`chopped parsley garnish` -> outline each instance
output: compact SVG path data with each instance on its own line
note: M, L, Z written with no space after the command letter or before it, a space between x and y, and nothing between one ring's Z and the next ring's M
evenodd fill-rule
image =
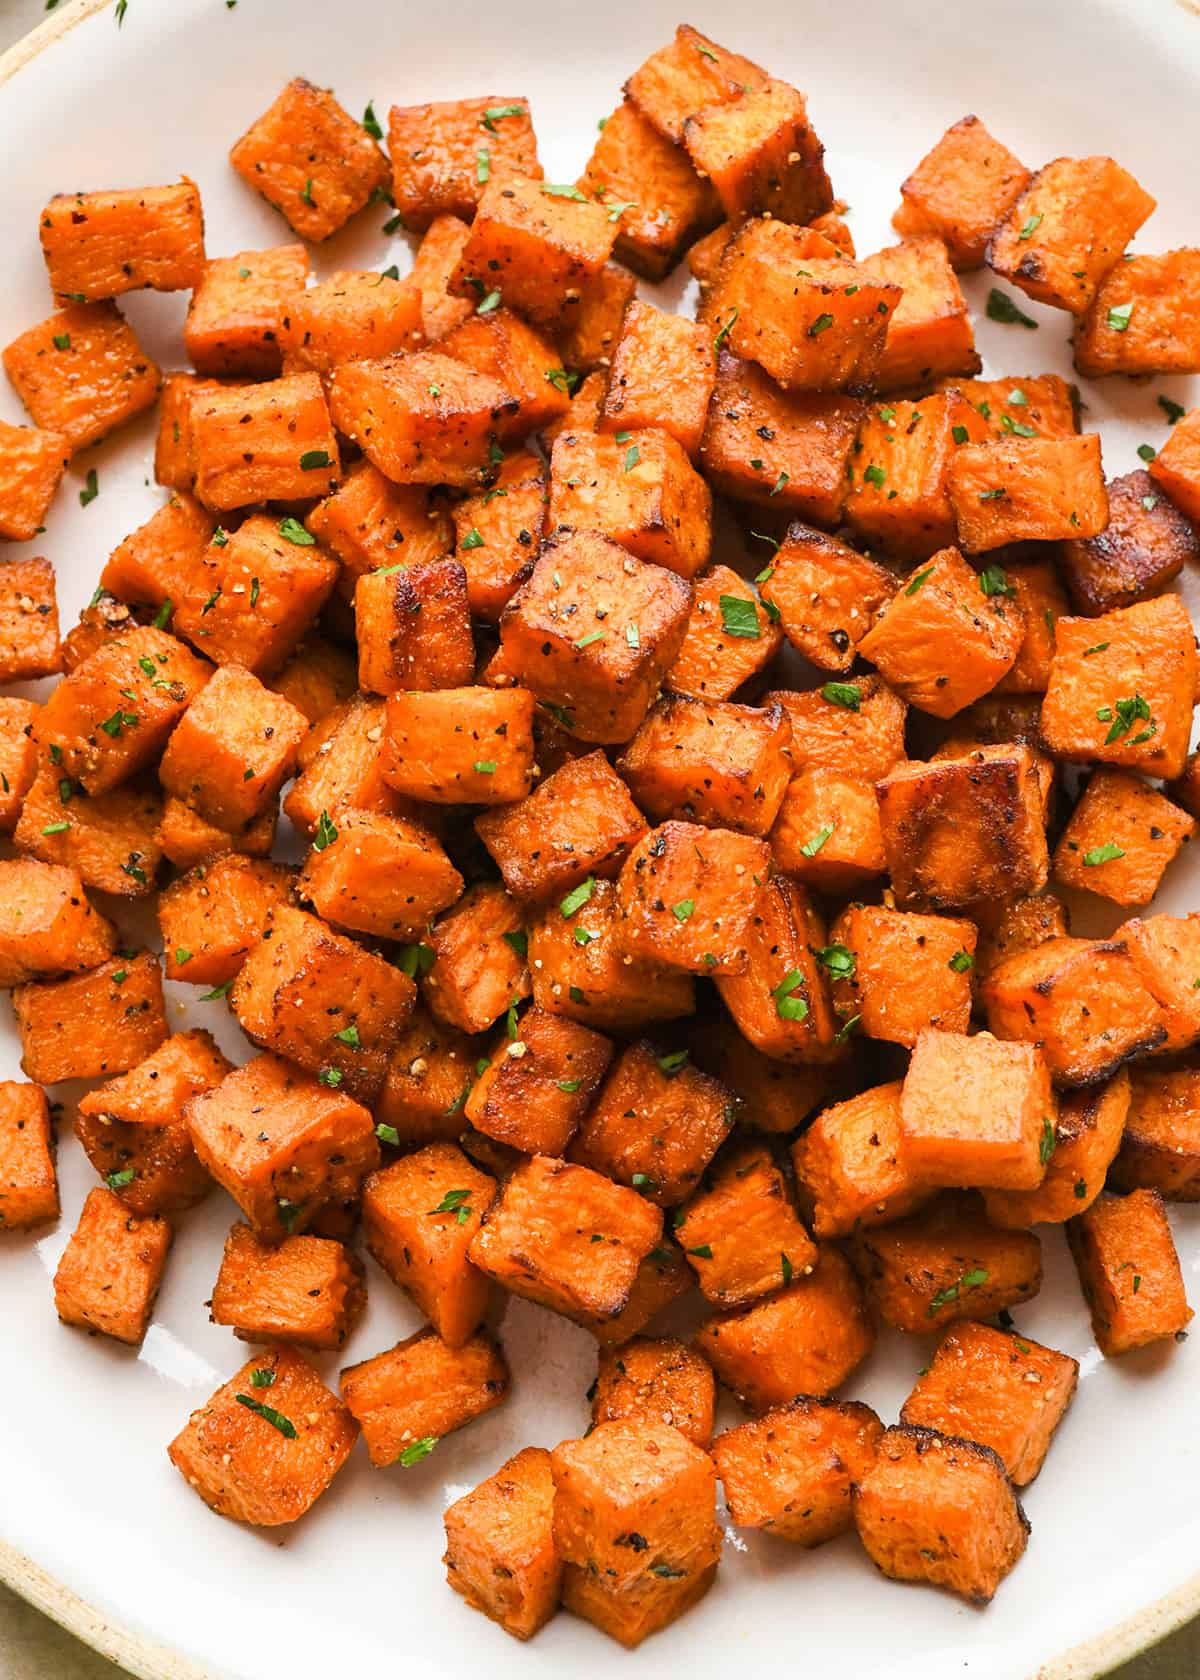
M806 1019L809 1013L809 1006L805 998L795 995L805 984L805 978L801 970L791 969L771 993L779 1019L801 1022Z
M932 1316L943 1307L958 1300L962 1291L977 1288L988 1280L989 1272L983 1268L976 1268L966 1271L957 1282L949 1285L934 1294L927 1309L927 1315Z
M1043 220L1043 214L1039 212L1030 216L1022 227L1018 235L1020 241L1029 241Z
M279 526L279 534L286 541L297 546L315 546L316 539L300 522L293 517L289 516L282 520Z
M801 848L802 854L809 858L815 857L831 837L834 831L834 825L828 825L817 831Z
M856 954L843 944L832 944L818 949L816 955L818 962L834 979L850 979L856 972Z
M978 575L980 588L985 597L993 597L998 595L1011 597L1016 595L1016 588L1009 580L1003 568L999 564L993 563L985 567Z
M299 459L299 468L305 471L329 467L333 464L327 451L323 449L316 449L303 452Z
M1044 1117L1042 1133L1039 1143L1039 1159L1043 1167L1047 1164L1054 1153L1057 1143L1055 1127L1049 1117Z
M821 692L822 698L836 705L857 713L861 709L862 691L858 684L832 681L823 685Z
M288 1439L296 1439L298 1433L293 1423L283 1414L248 1395L238 1393L235 1397L236 1401L261 1417Z
M371 138L377 141L383 141L383 131L374 111L373 99L366 106L362 120L362 125Z
M85 489L79 492L79 501L82 508L87 506L99 495L98 476L95 469L90 469L87 474Z
M807 330L807 336L815 338L825 331L834 326L834 316L829 313L822 313L816 317Z
M1126 855L1124 849L1112 842L1108 842L1085 853L1081 861L1085 867L1095 867L1110 861L1118 860Z
M326 810L321 811L313 843L313 850L321 851L327 848L337 840L339 831Z
M393 1146L398 1146L400 1142L399 1132L393 1127L380 1121L375 1127L375 1134L379 1140Z
M718 598L725 633L733 637L744 639L760 639L761 631L755 601L745 597L723 594Z
M685 923L694 913L695 905L694 899L685 899L679 901L672 906L672 913L679 923Z
M948 968L957 973L967 973L974 967L975 959L969 952L960 948L951 957L948 961Z
M1035 329L1038 324L1034 319L1024 313L1009 295L994 287L989 292L986 307L986 313L989 319L1004 324L1019 324L1030 329Z
M586 879L564 896L560 903L560 911L564 918L570 917L591 900L595 890L595 878L589 875Z
M1106 318L1108 327L1112 330L1123 333L1128 330L1134 306L1132 300L1130 302L1110 307Z
M904 592L906 596L910 597L916 594L928 579L934 568L930 566L914 575L907 585Z
M727 340L730 332L739 317L740 309L736 306L731 310L728 320L722 324L713 341L714 352L719 352Z
M136 1172L131 1168L126 1168L106 1175L106 1182L110 1189L116 1190L128 1186L133 1180Z

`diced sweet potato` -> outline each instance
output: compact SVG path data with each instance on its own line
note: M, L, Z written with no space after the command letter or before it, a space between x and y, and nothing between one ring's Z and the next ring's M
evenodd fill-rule
M766 1145L748 1139L725 1152L710 1170L702 1187L675 1216L675 1233L707 1299L722 1308L744 1306L812 1272L818 1258L817 1249L794 1210L783 1176Z
M385 780L403 795L433 803L507 804L525 797L532 787L534 756L532 732L533 696L525 689L498 690L486 687L464 687L389 694L382 770Z
M452 215L442 215L435 218L421 240L414 258L413 268L409 277L420 293L422 301L422 327L426 343L434 344L473 314L474 302L450 296L449 283L456 271L463 248L471 233L468 224Z
M644 561L655 563L688 579L708 562L711 543L711 497L708 487L689 462L686 452L669 432L651 428L609 436L596 433L561 432L554 443L551 463L549 525L602 533Z
M1120 1145L1130 1104L1130 1075L1123 1069L1105 1084L1063 1094L1052 1151L1041 1186L1031 1192L989 1191L984 1198L988 1219L995 1225L1011 1228L1027 1228L1040 1223L1063 1223L1086 1210L1103 1189L1106 1174Z
M279 1341L320 1350L340 1349L360 1318L366 1299L361 1263L340 1243L311 1235L290 1236L277 1248L264 1243L244 1224L236 1223L226 1239L220 1270L213 1292L210 1315L213 1322L230 1326L241 1340L261 1343Z
M957 452L950 466L948 486L961 546L967 553L979 553L1022 541L1048 541L1095 537L1108 524L1108 504L1102 469L1099 437L1095 433L1072 438L1026 439L1021 437L966 446Z
M874 1462L854 1492L854 1520L860 1538L871 1559L888 1578L945 1587L974 1604L987 1604L1025 1550L1030 1527L999 1456L989 1447L917 1427L899 1426L885 1430Z
M987 438L986 422L961 394L954 389L934 393L917 402L899 400L872 408L859 434L855 452L858 463L848 463L846 516L863 538L906 560L927 560L956 542L957 526L949 490L952 463L964 444Z
M792 1158L801 1202L811 1207L813 1231L821 1239L851 1235L857 1229L888 1223L913 1211L925 1197L925 1190L911 1170L903 1153L900 1126L901 1080L875 1087L822 1111L792 1147Z
M426 231L439 217L473 218L485 184L520 179L541 180L542 172L527 100L493 96L407 106L391 106L388 122L388 140L392 172L392 198L408 229Z
M162 798L154 787L131 781L103 794L87 798L76 784L45 763L25 798L14 836L15 844L47 863L66 865L78 871L86 887L126 898L146 897L153 891L163 852L159 833L164 811Z
M683 143L697 171L713 184L725 215L735 222L754 215L786 222L807 222L831 209L835 197L823 164L824 148L809 122L805 97L786 83L770 77L758 85L742 85L731 99L704 106L683 121Z
M382 699L355 694L334 718L326 721L316 746L310 749L311 735L301 747L302 771L284 799L284 811L293 825L311 836L315 834L322 813L345 807L396 815L416 809L384 783L382 772L385 707Z
M648 280L662 280L677 263L684 249L717 219L719 212L713 187L701 178L678 145L665 138L628 98L604 122L578 186L611 208L609 214L618 214L617 258Z
M1193 913L1181 918L1162 914L1143 919L1134 917L1123 924L1116 935L1125 942L1136 975L1159 1005L1168 1035L1161 1046L1165 1054L1190 1047L1200 1035L1200 989L1194 984L1200 970L1200 918Z
M498 1344L479 1331L460 1345L449 1345L435 1330L427 1328L404 1340L390 1350L342 1371L341 1389L347 1407L361 1427L372 1464L378 1467L416 1462L439 1440L501 1404L509 1392L509 1370Z
M907 1171L929 1186L977 1186L992 1189L1028 1191L1039 1187L1054 1147L1058 1109L1045 1059L1033 1045L1000 1041L989 1034L970 1036L927 1028L919 1034L903 1085L900 1109L900 1143Z
M159 606L181 602L215 530L216 519L185 491L171 496L150 519L127 537L111 554L101 574L101 587L124 601Z
M158 911L168 978L219 987L233 980L249 952L272 924L276 911L289 902L295 871L283 865L230 853L198 867L165 888L159 900Z
M388 273L340 269L308 290L299 290L288 299L279 326L287 373L310 371L327 374L344 361L375 358L418 346L423 341L420 292L407 279L401 282Z
M440 352L497 381L518 405L516 411L505 416L497 429L503 439L521 439L564 417L569 407L568 381L555 346L510 309L500 308L472 317L439 342Z
M334 493L312 509L305 520L309 532L343 564L338 591L352 601L356 580L363 574L400 563L411 566L444 557L454 546L454 527L445 509L423 487L391 484L370 462L364 461L355 466Z
M40 557L6 561L0 574L0 681L6 682L26 680L54 674L62 669L54 569L50 561Z
M61 1321L136 1346L144 1339L172 1240L172 1226L160 1216L137 1218L111 1190L98 1186L89 1193L77 1225L59 1263L54 1279L55 1306Z
M730 699L739 687L771 661L782 642L782 631L751 587L737 573L722 565L712 565L692 579L693 602L681 648L665 679L665 687L715 703Z
M860 1483L871 1468L884 1426L870 1407L857 1402L840 1403L801 1396L759 1418L722 1432L712 1447L731 1517L737 1526L760 1529L771 1535L811 1548L853 1528L852 1487Z
M70 443L62 433L37 427L22 427L0 421L0 540L29 541L42 530L70 454Z
M466 1033L484 1032L516 1001L529 995L529 982L524 950L521 910L499 883L481 882L468 889L461 899L432 926L429 932L430 965L423 973L423 992L428 1006L439 1020Z
M177 185L55 194L39 217L40 240L52 290L61 298L94 303L144 286L164 292L192 289L198 282L204 267L204 225L199 190L186 176Z
M738 1122L753 1132L782 1134L795 1131L830 1095L836 1082L833 1064L827 1061L789 1064L768 1057L748 1043L729 1014L704 1014L693 1019L688 1035L688 1048L697 1066L719 1078L731 1093Z
M850 894L884 872L886 864L875 792L869 783L822 768L801 769L790 782L769 840L776 867L814 890L835 895Z
M303 714L238 665L224 665L189 706L173 732L159 767L160 782L170 793L196 807L206 819L230 830L246 827L277 801L279 791L294 769L298 747L308 728Z
M1065 541L1060 547L1060 563L1077 611L1093 618L1160 593L1182 569L1186 561L1200 559L1200 543L1190 521L1164 496L1157 493L1153 477L1141 469L1108 482L1109 522L1104 530L1090 539Z
M780 702L790 714L793 727L792 753L795 769L818 768L874 783L905 759L905 723L907 707L876 674L854 677L858 705L843 703L851 696L832 697L821 688L804 691L774 690L763 696L763 703Z
M38 768L38 751L35 739L36 722L41 708L36 702L22 698L0 696L0 832L12 832L18 822L24 802L34 782Z
M1070 930L1066 907L1050 893L1044 893L1013 899L992 907L976 906L979 929L979 940L976 953L976 972L980 978L985 977L1008 956L1033 948L1049 939L1066 936Z
M503 461L493 487L482 494L459 503L453 512L458 561L465 571L467 599L473 615L495 622L517 589L525 567L539 550L547 522L548 482L541 459L529 451L520 451Z
M37 427L61 436L70 455L90 446L153 405L160 383L160 370L144 353L135 335L113 302L74 303L18 336L3 352L3 368Z
M27 982L13 990L12 1001L22 1045L21 1067L28 1077L44 1085L74 1078L97 1078L127 1071L156 1049L167 1036L161 973L156 957L149 953L114 957L87 971L64 980Z
M356 690L356 663L351 654L340 645L313 634L302 641L279 672L268 680L266 686L291 704L304 716L311 728L301 743L297 758L299 766L310 761L305 752L306 745L316 751L311 726L326 722L346 704Z
M239 509L264 500L297 500L328 494L338 484L341 474L337 440L319 376L305 371L255 385L211 389L193 396L190 413L190 439L196 498L217 511Z
M995 694L1043 694L1047 686L1055 647L1055 635L1058 619L1069 612L1068 598L1052 561L1044 560L1013 565L1007 570L991 565L991 580L998 583L1001 572L1018 610L1024 618L1025 634L1015 662L996 685ZM1060 550L1071 545L1060 545Z
M1056 878L1065 885L1089 890L1122 905L1144 905L1151 900L1172 860L1195 833L1196 820L1137 777L1124 771L1100 768L1094 772L1059 841L1053 860Z
M989 237L1029 182L1029 172L1017 157L992 136L978 117L970 114L951 126L901 185L902 204L892 218L897 231L906 236L931 233L944 240L955 268L970 269L982 267Z
M529 1639L556 1612L563 1568L554 1547L552 1528L554 1493L550 1454L542 1448L527 1447L506 1462L498 1471L453 1503L445 1513L447 1581L472 1605L517 1638Z
M282 370L282 321L290 299L304 288L309 272L308 252L303 245L294 244L257 251L241 251L232 256L209 260L193 292L184 329L184 344L190 361L200 374L254 379L278 377ZM190 397L186 422L181 418L181 432L190 432ZM200 383L192 389L205 394L210 388Z
M488 182L481 193L474 220L449 288L453 294L484 302L496 292L505 305L527 316L536 326L554 328L578 299L580 285L603 268L613 249L618 227L604 207L586 199L578 190L515 177L505 181Z
M359 685L363 691L390 695L399 690L455 689L470 682L475 666L466 572L458 560L447 557L439 560L399 564L359 577L354 596Z
M467 1036L437 1022L418 1004L395 1036L384 1088L376 1105L377 1134L390 1143L392 1132L402 1146L456 1140L462 1130L461 1114L475 1074L477 1048Z
M47 1099L39 1085L6 1080L0 1084L0 1231L28 1229L59 1217L60 1205L55 1160L55 1142Z
M677 1428L695 1445L707 1450L712 1440L715 1393L713 1373L706 1361L692 1349L671 1337L655 1340L635 1337L616 1350L601 1350L597 1377L591 1392L593 1428L608 1422L636 1419Z
M622 1346L653 1323L658 1314L691 1290L692 1275L677 1246L665 1235L663 1241L654 1247L639 1266L625 1307L613 1317L584 1317L580 1321L601 1348Z
M667 822L648 833L631 852L616 883L621 945L633 956L712 977L746 971L751 924L761 886L767 878L770 853L766 843L748 835L681 822Z
M974 924L963 919L921 915L880 906L850 905L830 927L830 946L818 955L831 980L835 1010L843 1020L856 1019L859 1034L913 1047L919 1034L928 1027L961 1034L968 1029L972 996L971 978L977 935Z
M419 824L375 812L338 806L336 822L324 810L318 822L313 847L301 875L299 889L323 918L351 931L387 938L404 938L417 935L434 915L459 899L464 882L437 841Z
M1075 366L1084 377L1200 372L1200 327L1197 320L1197 292L1200 287L1200 250L1185 247L1160 255L1126 254L1101 283L1088 309L1077 321L1074 343Z
M1159 1070L1152 1067L1133 1068L1130 1080L1130 1098L1125 1128L1108 1180L1118 1190L1151 1189L1168 1201L1189 1202L1200 1200L1200 1074L1193 1068Z
M716 375L715 355L709 333L701 326L635 299L627 309L610 369L597 429L607 434L653 427L668 432L693 459L700 445Z
M88 902L77 870L24 858L0 860L0 986L13 987L38 978L92 968L111 954L116 943L113 925Z
M893 574L837 538L798 522L789 525L785 539L759 577L763 600L771 604L789 642L809 661L824 671L845 672L854 664L858 643L870 627L874 613L888 601L896 586ZM738 632L743 619L750 619L746 608L725 609Z
M668 140L682 143L686 119L701 110L734 100L744 86L759 87L767 81L766 73L749 59L728 50L687 24L679 24L670 43L653 53L630 77L625 85L625 94L648 121Z
M863 259L863 266L878 277L901 286L902 296L889 319L885 345L872 377L880 393L925 386L946 375L974 376L983 366L975 347L973 330L966 303L953 270L950 253L940 237L921 234Z
M642 809L657 822L673 818L763 835L773 823L789 779L791 724L782 707L752 708L671 696L657 702L622 755L616 766Z
M1181 512L1194 522L1200 520L1200 407L1186 414L1175 426L1170 436L1151 464L1151 476Z
M63 668L69 675L95 651L138 627L135 617L129 606L98 589L94 606L91 601L82 611L74 628L62 640Z
M761 886L745 938L748 961L744 971L725 974L709 963L722 999L747 1041L764 1054L787 1061L821 1061L836 1053L837 1022L833 1012L825 972L816 955L825 942L825 920L814 908L804 886L782 874L767 878L760 869L756 878Z
M1180 1264L1161 1195L1154 1189L1138 1188L1123 1197L1102 1195L1087 1211L1067 1224L1067 1235L1081 1285L1091 1313L1093 1333L1104 1357L1113 1358L1155 1341L1180 1336L1193 1316L1186 1297Z
M613 1046L597 1032L533 1006L520 1017L515 1038L507 1032L494 1049L489 1062L479 1074L465 1103L466 1118L485 1136L526 1153L562 1156L595 1096L613 1054Z

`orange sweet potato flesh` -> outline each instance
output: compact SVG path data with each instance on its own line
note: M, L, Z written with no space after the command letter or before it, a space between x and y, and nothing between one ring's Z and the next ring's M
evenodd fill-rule
M72 304L21 335L2 352L4 369L37 426L62 435L71 454L91 445L154 404L160 381L159 369L142 350L134 334L113 303Z
M720 212L712 185L697 174L683 151L665 138L627 98L604 123L578 186L603 202L622 205L615 255L647 280L661 280L671 271L684 247L715 222Z
M749 1139L731 1147L709 1171L704 1186L683 1206L675 1223L675 1234L690 1262L706 1299L723 1308L743 1306L814 1270L819 1252L795 1212L784 1179L768 1148Z
M919 1034L904 1082L900 1113L902 1151L909 1169L928 1185L973 1186L1012 1190L1033 1190L1040 1184L1053 1145L1057 1106L1045 1060L1035 1046L1003 1042L988 1035L969 1036L929 1028Z
M791 1149L801 1204L811 1207L813 1232L821 1239L848 1236L857 1229L887 1223L913 1211L927 1196L925 1188L909 1169L902 1153L900 1125L901 1080L872 1088L822 1111Z
M1106 1358L1114 1358L1155 1341L1178 1336L1194 1316L1186 1297L1181 1267L1162 1197L1156 1189L1138 1188L1123 1197L1103 1195L1083 1215L1067 1224L1067 1236L1084 1295L1088 1303L1097 1344Z
M27 1229L58 1217L60 1206L49 1107L45 1094L37 1085L13 1081L0 1082L0 1230Z
M282 370L282 321L288 299L305 287L310 265L305 246L293 244L257 251L246 251L208 262L193 294L184 328L184 343L189 359L200 374L254 379L278 377ZM179 442L186 442L190 433L190 395L181 405ZM215 388L205 381L196 381L191 390L202 393Z
M1029 440L1019 437L963 447L954 457L949 472L949 492L962 548L973 555L1015 542L1084 539L1097 536L1108 525L1108 503L1101 464L1099 435L1092 433L1077 437Z
M237 974L247 954L271 924L275 911L289 901L295 872L288 866L229 853L201 866L172 882L161 894L158 906L159 923L163 935L167 977L213 987L223 985Z
M592 1400L592 1425L637 1417L677 1428L697 1446L707 1450L712 1440L716 1388L712 1370L700 1354L672 1337L653 1340L636 1336L618 1349L602 1349Z
M1123 906L1145 905L1153 898L1170 863L1196 832L1196 820L1134 775L1101 767L1094 772L1061 837L1053 858L1055 875L1064 885L1086 889Z
M1017 157L992 136L978 117L970 114L951 126L901 185L902 204L893 217L893 224L902 235L933 233L945 242L955 269L973 269L983 266L989 236L1027 184L1030 175Z
M378 1467L394 1464L417 1441L445 1436L503 1403L509 1391L509 1369L497 1344L486 1333L477 1333L460 1346L449 1346L435 1331L427 1328L400 1342L392 1349L342 1371L341 1386L346 1405L361 1426L372 1463Z
M1127 1122L1110 1175L1110 1183L1119 1190L1156 1189L1166 1201L1185 1202L1200 1200L1200 1073L1193 1067L1160 1070L1149 1065L1133 1069Z
M516 178L541 179L542 174L528 102L520 97L496 96L392 107L389 114L388 142L392 168L392 198L408 229L424 232L440 217L473 218L485 182Z
M89 1193L77 1226L60 1261L54 1280L55 1307L62 1322L99 1332L130 1345L138 1346L144 1337L172 1239L172 1226L161 1217L136 1218L112 1191L99 1186Z
M186 177L174 186L96 192L56 194L40 213L39 234L51 286L59 296L96 302L143 286L167 292L190 289L198 283L204 268L204 228L199 189Z
M474 1606L518 1639L529 1639L556 1612L561 1587L562 1565L555 1552L552 1530L554 1488L549 1451L529 1446L515 1455L477 1487L454 1502L445 1513L446 1551L444 1555L448 1584Z
M1018 1229L1045 1223L1063 1223L1085 1211L1103 1190L1106 1175L1121 1145L1131 1100L1130 1072L1122 1068L1106 1083L1063 1094L1052 1149L1042 1183L1033 1191L989 1191L984 1195L988 1221L999 1227Z
M309 1235L289 1237L277 1248L259 1241L245 1224L234 1224L226 1240L220 1271L213 1292L210 1315L214 1323L229 1325L240 1339L260 1343L279 1340L318 1350L340 1349L362 1314L366 1300L361 1264L340 1243Z
M765 72L752 61L721 46L688 24L679 24L672 41L649 56L625 83L625 94L664 137L678 144L682 141L686 119L701 109L730 102L744 86L759 87L767 80Z
M113 958L88 971L57 982L34 982L18 987L11 996L22 1043L22 1068L30 1078L47 1085L71 1078L93 1078L125 1072L157 1048L167 1036L161 973L156 956L143 953Z
M705 828L696 824L672 821L663 824L642 839L629 855L616 885L621 941L628 954L691 972L716 976L743 974L748 966L748 947L760 883L768 877L769 850L764 841L726 829ZM693 906L691 915L675 915L674 906Z
M740 575L723 565L712 565L692 579L693 603L680 650L666 677L666 686L676 692L714 701L729 700L739 687L770 661L782 643L783 631ZM757 635L734 635L726 629L721 603L724 596L746 602L753 611Z
M879 1419L868 1406L855 1402L842 1404L799 1397L785 1406L722 1433L713 1448L731 1517L739 1527L758 1528L778 1538L812 1547L853 1528L852 1489L869 1471L883 1430Z
M465 1113L477 1132L527 1153L564 1154L603 1078L614 1050L609 1041L586 1027L534 1006L521 1015L515 1040L505 1036L494 1050L489 1066L480 1073L465 1104ZM511 1053L514 1043L523 1047L519 1054Z
M77 870L24 857L0 861L0 984L10 988L36 978L94 967L112 953L116 939L114 926L88 902Z
M0 422L0 538L15 541L27 541L33 538L46 523L46 517L70 453L68 441L62 433L35 427L23 427Z
M938 1028L949 1033L965 1033L969 1023L972 999L971 976L977 938L975 924L963 918L933 917L876 906L851 904L830 928L829 943L851 953L852 964L839 952L834 957L850 974L834 973L832 988L835 1011L843 1021L858 1016L856 1031L863 1035L913 1047L924 1028Z

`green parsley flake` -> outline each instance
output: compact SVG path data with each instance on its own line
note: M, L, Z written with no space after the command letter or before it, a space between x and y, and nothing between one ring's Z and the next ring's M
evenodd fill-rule
M82 508L87 506L99 495L98 476L95 469L90 469L87 474L85 488L79 492L79 501Z
M314 546L317 539L297 520L290 516L283 519L279 526L279 534L286 541L296 546Z
M816 953L818 961L834 979L850 979L856 972L856 954L843 944L833 944L818 949Z
M563 917L568 918L573 915L592 899L596 885L594 877L590 876L570 891L560 902L560 910Z
M1090 850L1084 854L1082 862L1085 867L1095 867L1110 861L1114 861L1126 855L1124 849L1114 843L1110 842Z
M1038 322L1024 313L1009 295L994 287L989 292L986 307L986 314L989 319L1004 324L1019 324L1029 329L1037 329Z
M853 712L857 712L861 709L862 691L857 683L830 681L821 688L822 699Z
M724 629L727 635L742 639L760 639L761 631L755 601L745 597L723 594L718 598Z
M237 1402L261 1417L270 1424L287 1439L296 1439L298 1433L294 1424L285 1416L276 1410L247 1395L237 1394L235 1398Z
M792 968L771 993L779 1019L801 1022L806 1019L809 1013L809 1006L805 998L793 995L805 985L805 977L802 971Z

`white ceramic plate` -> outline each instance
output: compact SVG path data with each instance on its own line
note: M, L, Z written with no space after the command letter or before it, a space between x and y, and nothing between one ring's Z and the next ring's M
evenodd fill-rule
M811 1554L731 1531L718 1585L697 1611L631 1656L563 1614L528 1649L515 1645L443 1585L441 1510L524 1443L552 1444L583 1429L596 1353L589 1336L520 1301L509 1305L502 1332L517 1382L513 1400L410 1471L371 1471L361 1448L318 1507L289 1533L256 1533L213 1517L170 1466L164 1448L199 1402L244 1361L245 1348L205 1313L232 1207L220 1193L184 1220L151 1330L140 1354L59 1326L49 1280L93 1176L71 1135L69 1091L60 1159L65 1217L51 1234L0 1240L0 1531L7 1542L136 1638L118 1649L145 1675L170 1668L136 1641L167 1645L214 1676L324 1680L344 1668L425 1676L487 1672L501 1680L620 1672L636 1680L678 1663L696 1680L757 1668L880 1680L1012 1680L1027 1674L1094 1674L1150 1637L1150 1620L1065 1664L1058 1654L1132 1616L1200 1571L1200 1436L1193 1421L1200 1339L1107 1364L1099 1358L1060 1233L1045 1229L1046 1283L1020 1327L1081 1359L1080 1393L1026 1502L1034 1529L1027 1556L986 1613L944 1595L883 1582L850 1537ZM386 5L367 0L130 0L120 29L110 6L77 0L50 21L55 36L0 87L0 223L7 239L0 344L50 311L36 213L53 190L169 181L185 170L201 184L212 255L290 239L284 224L227 167L226 148L295 73L332 85L349 110L485 92L530 98L549 179L573 179L626 75L679 21L678 0L619 0L579 7L553 0ZM1031 165L1064 153L1111 152L1157 195L1160 207L1138 241L1147 251L1195 241L1200 22L1164 0L856 0L764 0L741 11L700 0L689 19L804 88L862 253L886 244L899 181L950 121L975 110ZM56 561L65 623L73 622L112 546L156 507L149 421L73 464L40 547ZM1194 403L1197 393L1180 380L1096 385L1084 393L1111 473L1131 469L1137 442L1165 437L1157 391ZM1066 316L1035 308L1038 332L979 322L988 374L1069 371ZM928 1349L888 1333L851 1388L892 1420ZM371 1355L418 1326L415 1313L374 1267L370 1312L339 1364ZM318 268L409 262L405 239L387 240L376 209L315 255ZM184 297L130 297L127 311L165 367L180 366ZM183 1006L189 987L168 986L180 1023L218 1025L235 1055L246 1051L221 1004ZM1192 1295L1200 1302L1200 1210L1171 1210ZM0 1075L18 1076L16 1038L3 1008ZM1167 905L1195 904L1195 870L1179 867ZM1156 1625L1196 1612L1200 1590L1184 1589ZM81 1616L42 1579L40 1600L81 1627ZM76 494L90 465L99 471L100 496L83 510ZM981 306L988 280L975 276L968 289ZM22 418L7 388L0 412Z

